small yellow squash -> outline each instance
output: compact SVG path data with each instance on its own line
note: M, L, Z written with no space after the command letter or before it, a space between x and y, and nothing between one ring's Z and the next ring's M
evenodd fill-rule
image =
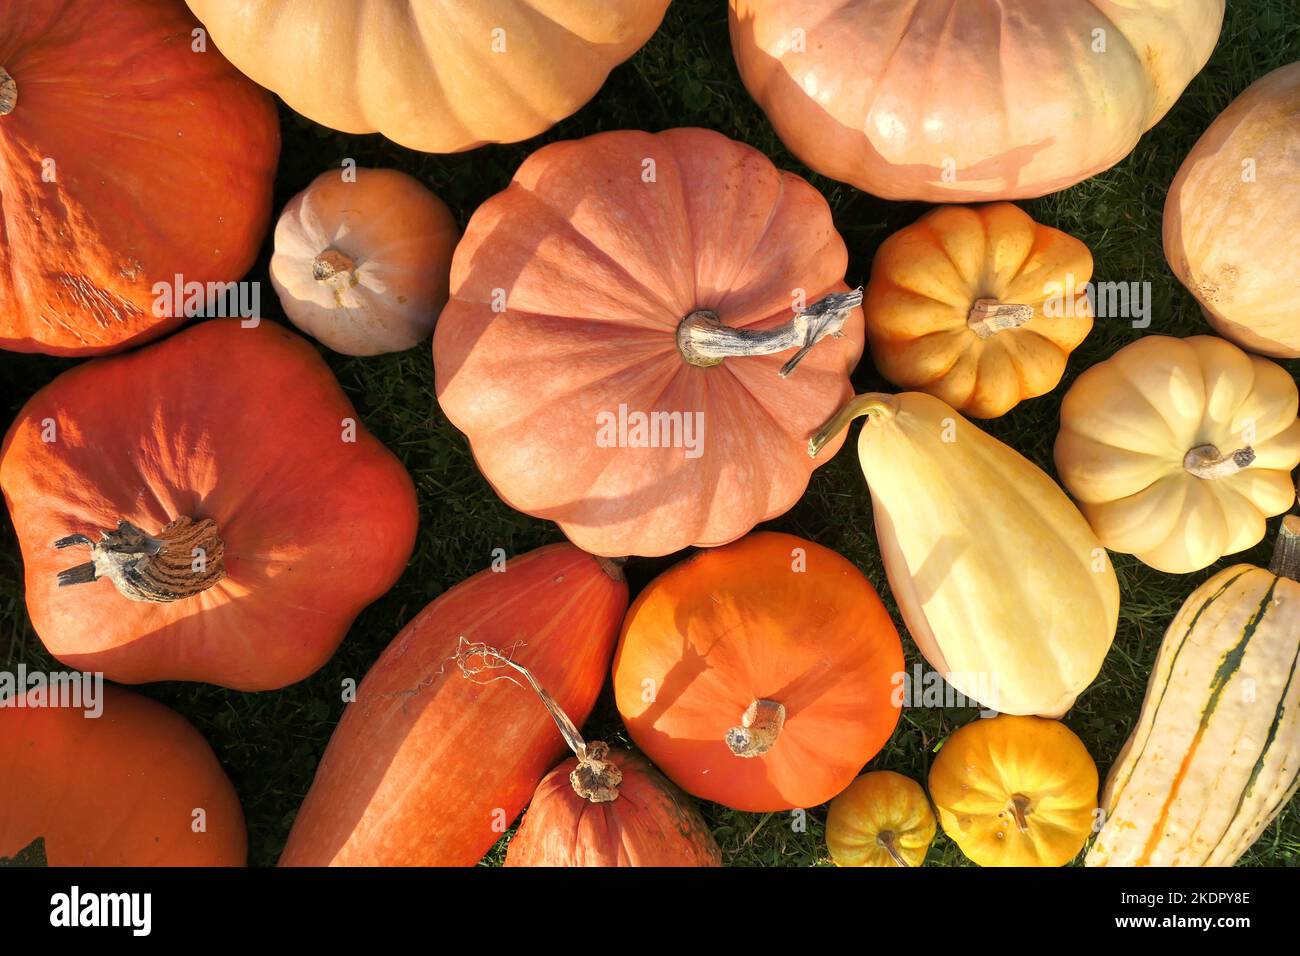
M1101 798L1106 820L1087 857L1087 866L1230 866L1238 860L1296 793L1300 776L1300 517L1291 514L1283 522L1270 570L1240 564L1216 573L1190 596L1171 623L1160 648L1137 724L1110 772Z
M891 771L877 771L861 775L831 802L826 823L826 838L831 858L840 867L914 867L923 865L928 850L936 834L936 820L924 790L916 781Z
M979 207L942 206L887 239L877 252L864 303L867 334L876 368L892 383L934 394L964 414L980 418L1000 417L1022 400L1046 394L1060 382L1069 355L1093 328L1093 309L1085 290L1094 269L1091 253L1080 240L1036 222L1013 204L1000 203Z
M810 442L813 454L857 416L869 416L858 440L859 459L872 499L876 531L891 590L913 639L932 666L956 689L987 707L1010 714L1062 715L1096 676L1114 637L1119 609L1119 586L1104 548L1070 499L1042 470L956 413L942 401L921 392L867 395L852 400Z
M1300 461L1300 424L1296 381L1274 362L1250 355L1222 339L1203 335L1184 339L1148 335L1080 375L1064 399L1055 453L1057 470L1106 548L1133 555L1158 570L1177 574L1205 568L1223 556L1252 547L1264 538L1266 519L1288 509L1296 497L1290 474Z
M1097 807L1098 771L1083 742L1061 722L1039 718L1001 715L990 719L978 719L956 731L941 747L931 768L928 784L944 830L969 859L981 866L1063 866L1080 852L1093 830Z

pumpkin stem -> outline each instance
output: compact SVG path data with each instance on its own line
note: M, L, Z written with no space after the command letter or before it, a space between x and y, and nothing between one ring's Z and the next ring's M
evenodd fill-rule
M776 741L785 721L785 707L775 700L757 699L751 703L742 716L741 726L730 728L727 732L725 738L728 747L736 756L748 758L761 756L769 751Z
M340 275L350 275L355 268L355 264L352 259L335 249L329 248L319 254L313 261L313 278L318 281L326 281ZM351 282L355 284L355 276Z
M599 567L613 580L617 582L625 581L625 574L623 568L627 560L627 556L621 557L610 558L598 556L594 556Z
M1193 448L1187 452L1183 463L1186 471L1196 477L1208 480L1231 476L1250 466L1256 458L1256 452L1249 446L1244 447L1225 457L1214 444L1205 444Z
M779 371L781 378L788 377L813 347L826 336L842 337L844 324L850 314L862 304L863 290L859 288L845 293L831 293L796 314L785 324L766 330L731 327L723 324L715 312L708 310L695 311L682 320L677 329L677 344L684 361L698 367L714 367L727 358L774 354L794 348L799 349Z
M17 88L16 83L12 77L4 68L0 67L0 116L8 115L14 110L17 100Z
M224 544L212 519L206 517L196 522L185 515L170 521L156 536L147 535L132 523L122 520L114 531L101 531L99 542L83 534L74 534L56 541L54 546L59 549L80 545L90 546L91 561L59 572L58 581L60 587L109 578L124 597L139 602L166 603L190 597L210 587L224 577Z
M1019 831L1023 833L1029 831L1027 818L1031 811L1031 799L1021 794L1016 794L1011 798L1010 807Z
M498 649L483 643L468 643L462 636L454 659L466 679L472 679L482 671L509 668L524 677L555 723L565 741L578 760L578 765L570 774L570 782L576 794L593 803L610 802L618 799L623 773L616 763L608 759L610 747L602 741L587 742L565 712L528 669L512 660Z
M891 830L883 830L877 835L876 844L883 848L898 867L907 868L911 866L902 855L898 848L896 834Z
M1279 577L1284 577L1294 581L1300 581L1300 516L1289 514L1284 517L1280 527L1270 568L1271 572Z
M846 428L855 418L869 415L879 422L888 421L898 411L898 402L895 396L882 393L868 393L856 396L850 400L810 439L808 449L809 457L816 457L828 442Z
M968 326L981 339L987 339L998 332L1022 327L1034 318L1035 311L1033 306L1025 304L1005 304L993 298L981 298L974 302L968 316Z

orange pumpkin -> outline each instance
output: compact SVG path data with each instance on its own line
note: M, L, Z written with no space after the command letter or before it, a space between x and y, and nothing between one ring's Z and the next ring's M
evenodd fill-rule
M495 675L473 676L466 662L472 651L488 646L508 653L553 694L557 706L581 723L591 711L603 683L627 597L626 584L615 568L567 544L548 546L509 561L503 572L483 571L440 596L407 624L369 671L331 738L280 860L282 866L468 866L477 863L529 801L539 781L564 750L560 738L531 693Z
M897 632L872 586L857 568L832 550L790 535L763 532L724 547L698 553L657 578L638 597L626 619L613 665L616 703L633 740L664 773L690 793L741 810L765 812L818 805L840 793L888 740L899 718L903 656Z
M597 92L612 68L632 55L657 29L670 0L280 0L186 0L230 59L251 78L279 94L291 108L320 123L350 133L379 132L406 147L434 152L457 152L492 142L513 142L532 137L575 112Z
M1107 169L1127 156L1143 134L1162 118L1207 61L1219 38L1226 0L1129 0L1101 3L1094 0L910 0L730 0L731 43L742 79L790 150L817 171L885 198L951 202L1030 198L1060 190Z
M14 699L0 709L0 763L6 778L0 793L0 859L14 858L41 840L49 866L243 866L246 859L246 835L243 814L234 789L206 741L183 717L159 703L111 685L102 685L102 713L65 706L16 706ZM39 701L34 690L21 698L24 705Z
M0 197L5 225L0 250L0 348L82 356L120 349L158 336L181 322L183 309L159 294L154 283L237 281L254 262L268 224L279 143L278 119L271 97L239 74L210 44L195 51L197 22L176 0L31 0L7 5L0 19Z
M28 401L0 447L0 481L24 558L28 613L48 650L71 667L102 672L116 681L199 680L242 690L274 689L307 677L330 657L360 610L389 589L403 571L414 542L418 514L412 482L399 461L365 431L328 368L308 342L272 323L248 327L233 319L204 322L137 352L83 364L59 376Z
M502 498L520 511L554 521L583 549L600 555L664 555L688 546L725 544L791 507L803 493L812 471L835 454L830 446L814 461L805 454L808 437L851 393L848 376L863 349L860 295L843 293L847 254L822 196L798 176L778 171L760 152L709 130L681 129L654 134L624 130L546 146L523 163L509 188L477 209L452 260L451 298L434 332L437 395L447 419L468 435L477 463Z

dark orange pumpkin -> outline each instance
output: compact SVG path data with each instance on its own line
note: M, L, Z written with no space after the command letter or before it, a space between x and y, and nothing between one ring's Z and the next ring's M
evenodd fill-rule
M64 373L36 394L19 414L0 449L0 482L23 553L29 617L47 648L63 662L128 684L169 679L206 681L241 690L274 689L307 677L331 656L359 611L393 586L411 553L418 519L413 484L400 462L364 429L329 369L309 343L271 322L248 328L234 319L205 322L131 354L89 362Z
M0 19L0 329L0 348L70 355L102 353L148 340L179 324L181 310L157 299L155 282L234 282L253 264L268 225L279 141L278 118L270 96L235 70L203 35L194 36L198 23L178 0L24 0L5 4Z
M581 722L590 713L603 682L627 600L627 587L615 567L566 544L548 546L509 561L503 571L485 570L441 595L406 626L369 670L331 739L281 857L280 865L456 866L476 864L525 806L541 778L562 753L563 743L531 694L508 679L467 678L461 667L465 648L482 645L498 648L526 666L553 694L558 706Z
M787 534L755 533L733 544L699 553L665 572L644 590L627 615L614 664L615 699L633 740L664 773L690 793L741 810L764 812L818 805L842 791L889 738L899 718L903 658L898 633L872 586L855 566L828 548Z
M207 742L183 717L163 705L120 688L104 685L99 717L67 706L17 707L12 700L0 709L0 857L15 858L41 840L49 866L243 866L246 859L246 830L237 794ZM24 704L39 700L33 693L24 695Z

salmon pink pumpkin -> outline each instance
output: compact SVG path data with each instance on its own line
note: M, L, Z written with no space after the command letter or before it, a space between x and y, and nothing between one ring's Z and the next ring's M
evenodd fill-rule
M0 202L4 221L0 242L0 349L67 355L87 355L118 350L156 337L179 324L183 310L157 295L154 284L229 282L240 279L254 262L268 224L279 143L278 117L270 96L238 73L199 33L196 20L176 0L29 0L5 4L0 20Z
M721 548L700 552L661 575L644 590L627 615L614 664L614 697L633 740L670 778L692 794L741 810L764 812L820 805L845 789L891 736L900 714L903 659L898 633L870 583L855 566L832 550L791 535L762 532Z
M808 437L850 393L849 377L864 344L859 294L845 291L846 250L822 196L801 178L778 170L759 151L707 130L679 129L662 133L614 132L545 146L522 164L510 186L478 208L452 260L451 298L433 335L436 387L442 410L468 437L477 462L502 499L521 511L557 522L575 544L598 555L663 555L687 546L726 544L793 505L834 447L813 461L804 454Z
M100 671L115 681L197 680L242 690L274 689L307 677L330 657L360 610L389 589L404 569L414 543L417 513L413 483L400 462L364 429L328 367L305 340L270 322L246 328L239 319L207 321L134 353L89 362L64 373L36 394L19 413L0 450L0 482L24 558L27 606L34 628L51 653L72 667Z
M731 38L741 77L791 151L817 171L888 199L963 202L1031 198L1066 188L1113 166L1131 152L1142 134L1160 120L1207 61L1220 35L1225 0L856 0L730 0Z

